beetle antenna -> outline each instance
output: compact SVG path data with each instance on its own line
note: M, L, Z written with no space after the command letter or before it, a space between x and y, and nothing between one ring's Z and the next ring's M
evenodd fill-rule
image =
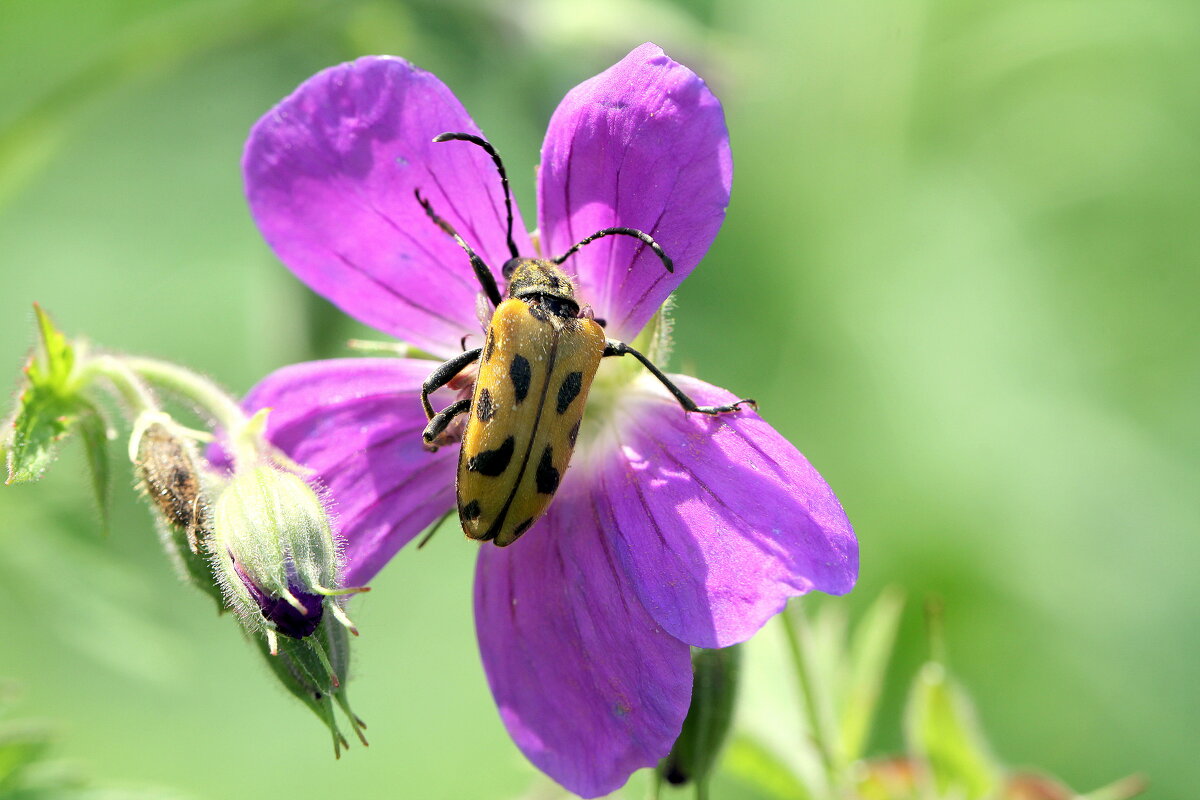
M641 230L623 227L614 227L601 230L587 237L567 250L564 254L551 260L557 265L561 265L564 260L584 246L597 239L607 236L617 234L630 236L638 239L651 248L662 261L667 271L673 273L674 269L672 261L654 239Z
M481 137L472 134L459 132L444 132L433 138L433 142L438 143L449 141L465 141L475 144L485 150L491 157L499 174L503 188L507 218L507 245L512 258L518 258L519 254L513 238L513 211L509 184L505 169L499 155L490 143Z
M414 189L414 195L432 221L439 227L453 238L466 253L483 290L495 307L503 301L493 274L471 247L455 230L449 223L437 215L434 211L430 202L422 196L419 189Z

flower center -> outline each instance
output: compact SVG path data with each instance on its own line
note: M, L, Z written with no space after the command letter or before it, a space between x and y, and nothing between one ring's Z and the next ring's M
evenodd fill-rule
M643 380L648 374L643 366L631 357L611 357L602 360L590 390L572 462L572 470L588 470L601 466L612 452L628 443L630 427L636 423L640 408L651 396L647 389L654 385ZM664 362L670 351L670 329L669 308L667 303L652 319L630 344L656 363Z

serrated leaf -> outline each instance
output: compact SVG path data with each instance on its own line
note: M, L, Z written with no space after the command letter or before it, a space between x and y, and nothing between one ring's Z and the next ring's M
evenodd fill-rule
M997 788L1000 776L976 720L973 708L964 691L951 680L942 664L931 661L922 667L915 680L910 694L906 723L906 737L912 754L927 765L938 796L950 796L973 800L990 795Z
M849 672L840 709L839 756L843 764L854 762L863 756L874 721L882 686L891 657L904 600L900 592L887 589L872 605L855 629L850 647Z
M109 488L111 480L108 445L108 434L107 425L104 419L94 406L88 406L89 410L80 417L80 432L88 462L92 485L100 517L102 531L106 534L109 529L110 495Z
M722 762L723 770L771 797L780 800L812 800L815 796L801 782L790 768L774 753L757 740L745 734L739 734L732 741Z
M7 449L8 484L38 480L55 457L58 443L68 435L78 418L78 406L49 387L30 385L19 396L17 413L11 424L10 440Z
M17 408L10 421L10 427L4 434L8 484L38 480L55 455L58 443L66 437L87 407L73 385L74 351L69 341L56 329L46 313L35 304L38 338L34 351L25 368L26 383L17 397Z
M34 307L39 336L34 359L30 366L33 373L30 378L36 382L47 384L65 385L74 365L74 353L69 341L54 325L52 321L43 309L35 302Z

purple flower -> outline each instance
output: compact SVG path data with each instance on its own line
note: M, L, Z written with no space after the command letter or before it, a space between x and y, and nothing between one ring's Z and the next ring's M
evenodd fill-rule
M839 595L852 589L857 573L857 542L830 488L800 453L749 408L716 417L686 413L656 380L630 359L607 359L595 380L574 459L547 514L513 546L481 546L475 582L476 622L483 664L504 724L529 760L565 787L589 797L608 793L667 754L687 713L692 679L688 647L720 647L746 640L792 597L814 589ZM252 215L275 253L298 277L349 314L440 359L457 354L464 335L482 341L477 305L480 288L460 247L426 217L413 192L417 189L484 259L503 287L499 268L508 258L503 197L493 164L485 153L468 143L432 143L435 135L452 130L482 135L456 98L437 78L400 59L370 56L311 77L255 126L246 147L244 169ZM722 108L701 79L650 43L570 92L550 119L537 180L541 252L558 255L587 234L613 225L640 228L655 238L675 262L673 274L640 242L623 236L598 240L563 263L612 338L632 342L703 256L724 219L733 169ZM436 365L427 359L361 358L299 364L274 372L249 393L248 408L272 407L268 431L273 443L316 472L337 504L340 532L346 543L346 585L365 584L401 547L455 506L456 446L429 453L423 448L420 385ZM693 378L671 376L700 405L730 404L735 396ZM537 255L518 213L514 238L522 255Z

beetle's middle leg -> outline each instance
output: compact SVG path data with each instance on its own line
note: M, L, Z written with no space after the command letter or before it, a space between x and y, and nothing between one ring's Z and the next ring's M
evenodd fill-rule
M460 354L442 364L422 383L421 400L429 424L422 436L428 445L448 426L453 417L469 409L470 403L469 399L460 400L439 413L435 413L429 400L429 395L434 391L446 385L452 380L467 366L475 362L480 356L483 348L476 348ZM456 409L455 413L446 413Z
M437 439L446 429L455 418L470 411L472 398L461 398L433 416L424 431L422 437L427 447L432 447Z
M676 385L654 364L645 356L625 343L614 340L607 340L605 349L602 357L609 357L631 355L651 372L675 398L686 411L711 415L736 411L743 403L757 409L757 403L752 399L742 399L728 405L716 406L700 406Z

